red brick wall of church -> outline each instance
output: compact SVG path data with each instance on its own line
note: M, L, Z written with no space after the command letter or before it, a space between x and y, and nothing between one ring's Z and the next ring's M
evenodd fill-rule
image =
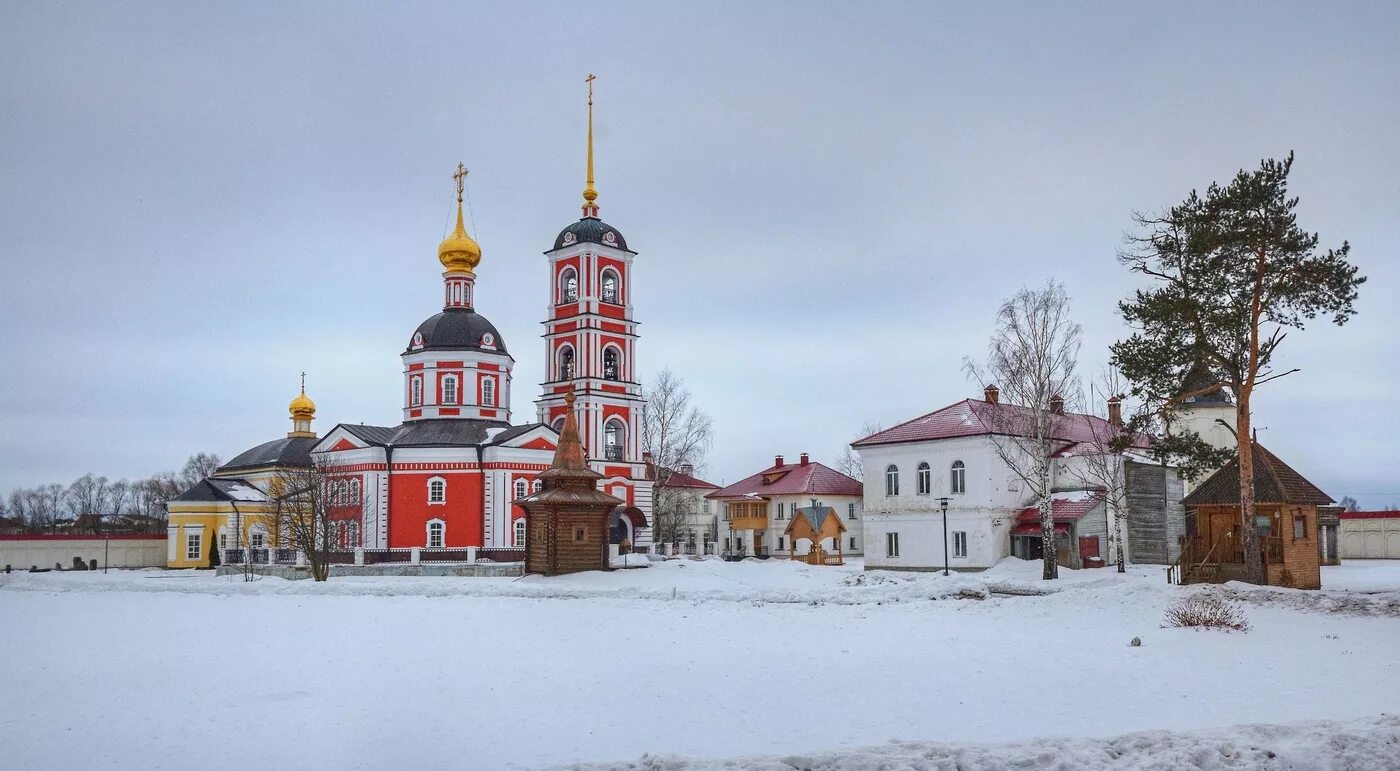
M398 473L393 474L389 542L390 548L426 547L427 543L427 522L432 519L442 519L446 522L445 546L452 547L483 546L483 513L481 507L481 476L477 473L435 473L426 472ZM428 504L428 481L436 475L446 480L446 504Z

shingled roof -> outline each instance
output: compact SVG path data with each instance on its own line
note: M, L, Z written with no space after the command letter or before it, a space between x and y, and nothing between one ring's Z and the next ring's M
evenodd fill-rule
M1334 500L1260 444L1253 441L1253 459L1254 493L1256 503L1278 504L1327 505ZM1205 480L1183 500L1183 504L1191 507L1205 505L1239 505L1239 459L1232 460Z

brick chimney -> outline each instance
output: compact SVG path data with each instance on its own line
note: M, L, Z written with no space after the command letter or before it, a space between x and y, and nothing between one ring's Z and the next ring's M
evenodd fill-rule
M999 389L994 384L986 386L984 393L985 400L987 403L995 405L999 403Z
M1123 428L1123 422L1121 412L1121 398L1118 396L1109 397L1107 404L1108 410L1108 421L1110 425L1115 428Z
M780 467L784 465L784 456L780 454L775 456L775 460L774 465L775 468Z
M1051 413L1058 415L1064 415L1064 401L1062 397L1058 395L1052 395L1049 400L1049 409Z
M804 466L809 464L809 454L805 452L800 454L800 458L799 463Z
M680 464L679 472L684 475L688 476L692 476L694 471L693 464L688 463Z

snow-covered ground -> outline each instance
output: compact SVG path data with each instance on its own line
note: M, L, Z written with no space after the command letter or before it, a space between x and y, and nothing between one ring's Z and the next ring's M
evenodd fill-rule
M53 768L80 763L119 768L374 767L527 768L588 761L637 768L686 768L678 758L734 758L727 767L900 768L1010 765L1021 768L1118 766L1177 768L1172 758L1197 758L1201 767L1257 767L1272 752L1295 768L1327 767L1342 746L1365 768L1400 765L1400 722L1379 716L1400 711L1400 618L1373 609L1400 606L1400 562L1353 562L1323 571L1324 592L1167 586L1161 569L1070 571L1053 583L1038 581L1038 565L1009 559L987 573L946 577L813 567L781 561L732 563L676 560L646 568L545 579L343 578L320 584L266 578L252 583L202 572L0 574L0 768ZM1192 591L1220 591L1243 599L1253 630L1243 634L1160 628L1164 607ZM1238 724L1308 722L1279 728L1231 729ZM695 767L724 767L725 761L697 761Z

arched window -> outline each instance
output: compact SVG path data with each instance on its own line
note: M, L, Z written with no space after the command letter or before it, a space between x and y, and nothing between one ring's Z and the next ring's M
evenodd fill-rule
M352 479L350 482L350 486L349 490L350 498L349 503L353 504L357 504L361 503L361 487L359 479Z
M609 421L605 427L605 459L610 460L623 460L623 448L625 441L625 429L619 421Z
M433 477L428 482L428 504L444 504L446 483L445 479L441 477Z
M561 417L555 419L552 426L556 432L561 432L565 421L565 418L561 416Z
M959 460L952 464L950 475L950 489L953 494L961 494L965 493L965 466L963 462Z
M442 404L458 404L458 380L456 376L448 375L443 378L442 385Z
M427 522L427 548L443 548L445 543L445 521L438 519L434 519Z
M578 297L578 284L577 273L571 268L566 268L561 275L561 303L569 303L577 301Z
M573 347L566 345L561 348L559 353L558 380L563 381L572 380L575 376L575 355Z
M926 495L930 493L931 489L931 470L930 465L926 462L919 462L917 469L916 480L917 494Z
M526 521L523 517L514 521L514 545L518 547L522 547L526 545Z
M410 379L410 404L413 406L420 406L422 403L422 380L421 376L415 376Z
M347 524L348 544L348 548L357 548L361 545L360 540L359 523L352 521Z
M495 395L495 379L492 377L487 377L482 380L482 406L494 406L496 398Z
M616 274L610 270L605 270L602 275L601 288L601 298L603 302L615 304L619 302L618 289L618 280Z
M514 488L515 498L517 499L525 497L528 493L528 485L525 479L517 479L514 484Z
M536 478L531 484L531 488L532 492L538 492L542 490L542 481Z
M615 381L620 379L619 355L617 349L613 347L609 347L604 350L603 358L604 366L604 378Z
M897 496L899 493L899 472L897 466L893 465L887 466L885 473L886 496Z

